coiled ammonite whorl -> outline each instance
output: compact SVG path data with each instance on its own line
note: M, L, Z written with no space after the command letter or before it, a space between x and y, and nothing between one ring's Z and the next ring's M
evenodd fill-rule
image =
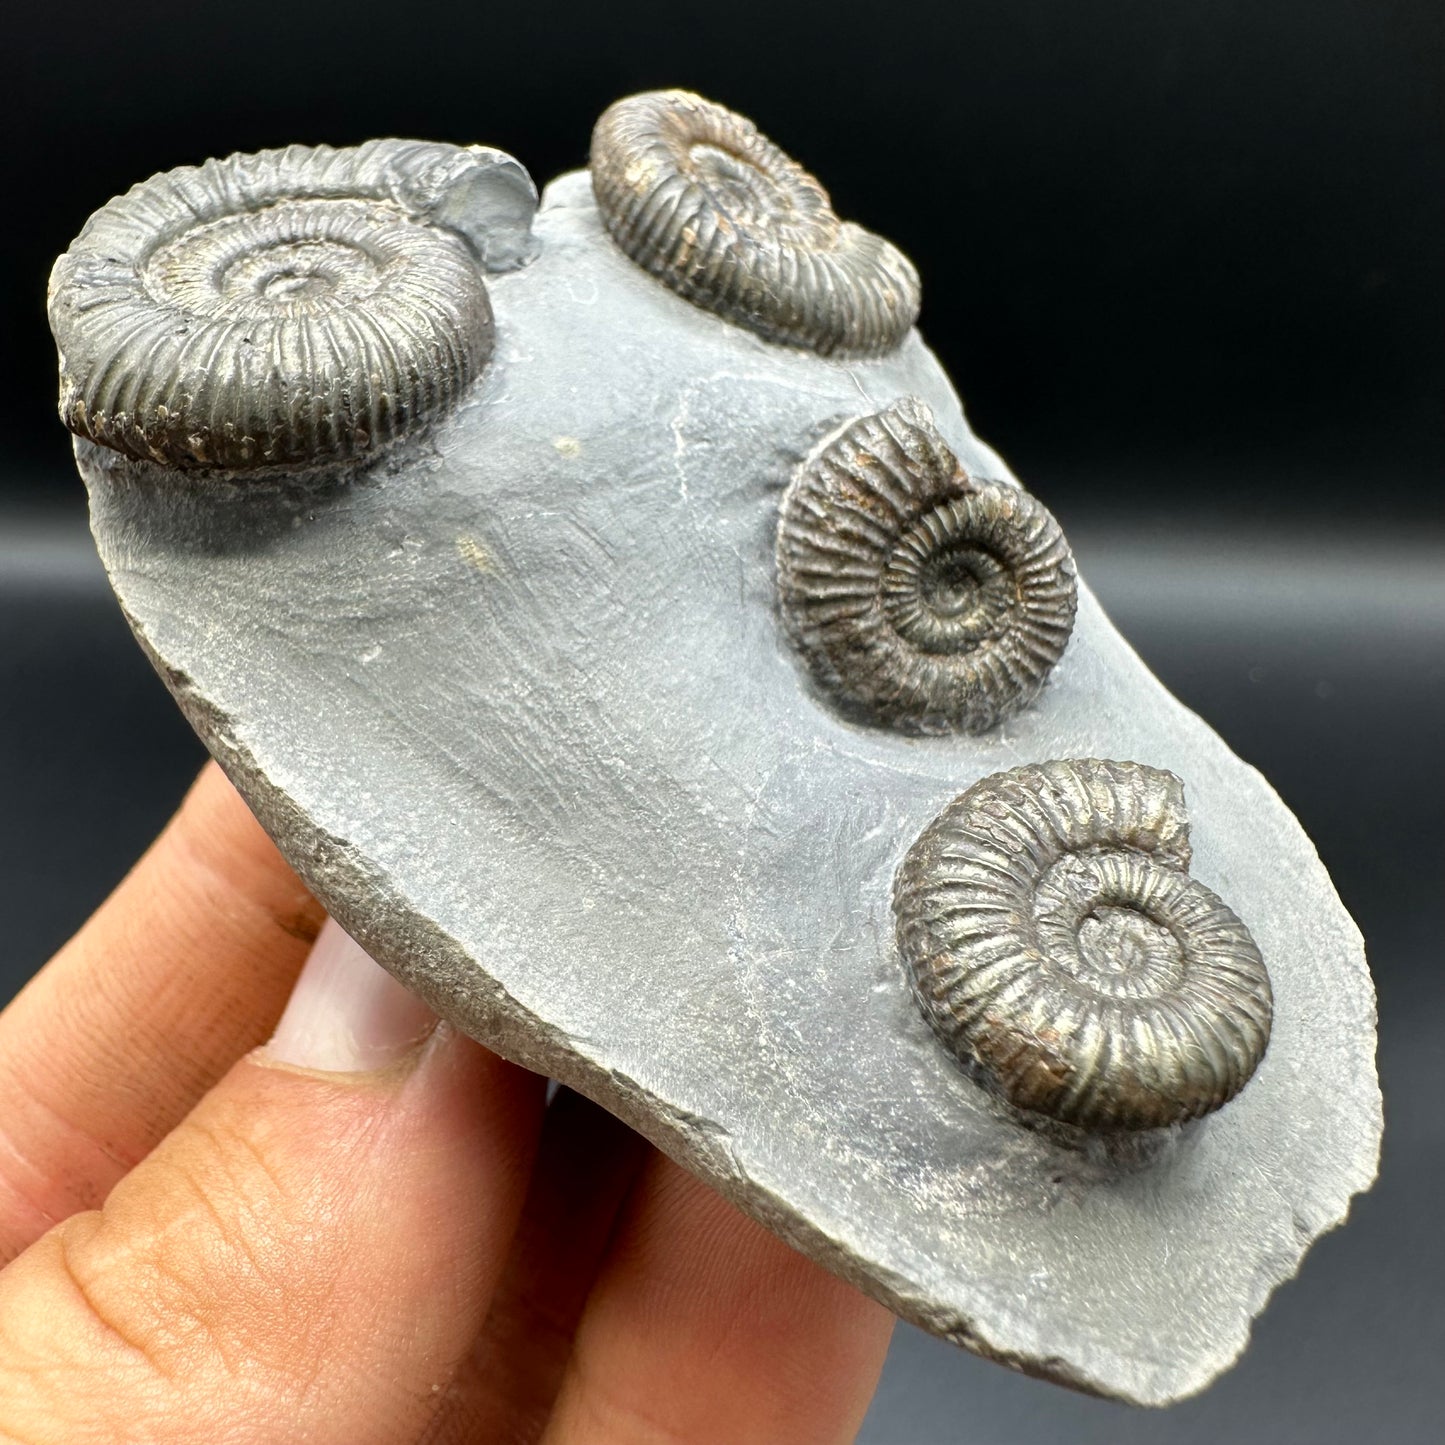
M607 229L627 256L689 301L774 341L811 349L820 354L874 355L893 349L918 317L920 291L917 271L902 253L874 233L836 218L824 187L743 117L686 91L640 93L613 104L594 127L590 163L595 198Z
M776 546L783 622L817 682L845 710L867 721L914 731L984 731L1033 700L1069 639L1076 607L1075 568L1061 529L1044 506L1016 485L970 479L937 430L924 404L907 397L875 415L852 422L802 465L784 495Z
M366 454L452 405L492 352L494 322L481 271L521 260L535 192L520 165L496 151L384 139L346 150L297 146L208 162L152 177L96 212L52 273L48 313L61 357L61 417L72 431L104 446L172 467L242 468L339 460Z
M1182 783L1172 773L1140 764L1081 759L1024 766L983 779L945 808L910 848L897 874L894 902L899 945L917 1000L940 1039L979 1082L1018 1108L1094 1132L1148 1129L1197 1118L1223 1105L1245 1086L1264 1054L1271 1031L1272 997L1268 971L1246 926L1213 892L1187 875L1190 853Z

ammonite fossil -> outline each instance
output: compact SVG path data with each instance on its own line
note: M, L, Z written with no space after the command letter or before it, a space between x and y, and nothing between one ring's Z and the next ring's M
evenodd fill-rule
M907 397L880 413L854 421L803 464L784 495L776 549L783 622L819 685L845 709L864 720L914 731L984 731L1032 701L1069 640L1076 606L1075 570L1070 550L1054 518L1037 500L1015 485L971 479L940 435L926 406Z
M1015 1106L1091 1131L1136 1130L1185 1122L1218 1108L1243 1089L1267 1049L1273 999L1267 969L1246 926L1213 892L1188 876L1190 852L1182 783L1172 773L1140 764L1081 759L1023 766L982 780L944 809L912 846L899 869L894 896L899 945L918 1001L938 1036L980 1082Z
M481 270L511 266L525 257L527 224L536 194L520 165L498 152L422 142L374 141L353 149L293 147L211 161L153 177L99 209L52 272L48 311L61 358L61 417L72 431L97 443L172 467L248 468L349 458L367 453L450 406L491 354L494 322Z
M591 141L591 169L595 198L607 229L626 254L686 299L775 341L825 354L871 355L893 349L908 332L918 315L920 292L918 276L909 260L887 241L834 215L824 187L743 117L686 91L675 90L635 95L613 104L598 121Z

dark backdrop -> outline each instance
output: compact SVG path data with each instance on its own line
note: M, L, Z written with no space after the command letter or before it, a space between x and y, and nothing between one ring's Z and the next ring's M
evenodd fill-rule
M540 179L583 162L592 119L613 97L640 88L684 84L744 111L822 177L842 211L898 241L924 274L923 330L952 372L975 425L1058 514L1106 608L1166 683L1275 783L1312 835L1366 937L1380 994L1387 1137L1381 1182L1269 1306L1244 1361L1202 1398L1158 1415L1133 1412L1012 1375L902 1330L863 1439L900 1445L946 1442L1434 1442L1445 1437L1445 1261L1438 1216L1445 1180L1445 1117L1437 1104L1445 1054L1445 748L1445 507L1439 499L1445 448L1445 161L1440 0L943 0L870 6L746 0L723 5L392 3L76 3L8 14L1 103L10 199L0 231L0 351L8 423L0 470L0 1000L86 915L172 807L201 753L126 633L87 540L83 500L54 411L54 355L42 315L45 271L94 207L150 172L241 148L397 134L492 143L516 153Z
M1441 420L1445 177L1440 136L1440 0L829 0L487 4L471 0L355 0L343 6L276 0L206 6L185 0L14 6L5 26L8 208L3 288L8 455L36 487L52 487L58 449L42 298L47 267L98 203L154 171L235 150L393 134L495 144L516 154L540 181L584 162L592 120L611 99L637 89L683 84L745 112L821 177L842 212L886 233L914 257L924 277L923 330L959 383L975 421L1032 484L1144 499L1163 478L1199 497L1253 507L1266 471L1271 504L1327 495L1344 510L1404 509L1417 494L1433 499ZM1389 468L1391 496L1360 482Z

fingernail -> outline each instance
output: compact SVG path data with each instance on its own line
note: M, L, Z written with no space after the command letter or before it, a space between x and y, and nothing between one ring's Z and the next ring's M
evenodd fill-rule
M375 962L332 920L326 921L299 976L279 1024L266 1050L273 1061L298 1067L342 1073L365 1072L388 1068L427 1038L437 1022L434 1013Z

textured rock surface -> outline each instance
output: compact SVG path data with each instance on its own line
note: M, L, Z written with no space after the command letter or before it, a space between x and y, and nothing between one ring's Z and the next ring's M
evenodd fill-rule
M830 361L770 344L691 307L631 265L601 232L585 176L555 182L536 221L540 253L528 268L487 279L498 330L494 360L454 415L363 471L280 481L183 478L80 442L97 541L125 610L181 705L306 880L348 929L446 1015L499 1051L595 1097L791 1241L925 1327L1021 1368L1107 1394L1158 1404L1201 1388L1244 1348L1252 1315L1374 1175L1382 1116L1374 1069L1374 1003L1359 937L1307 838L1269 786L1153 680L1083 588L1073 639L1035 707L981 738L908 738L839 721L811 689L777 619L773 556L778 499L800 457L839 423L913 393L926 401L970 472L1008 477L1000 460L970 434L947 380L916 334L882 360ZM910 999L893 945L891 878L910 842L945 803L981 776L1027 761L1086 755L1169 767L1185 780L1196 876L1247 921L1270 967L1277 1011L1269 1054L1240 1098L1127 1168L1016 1126L950 1061Z

